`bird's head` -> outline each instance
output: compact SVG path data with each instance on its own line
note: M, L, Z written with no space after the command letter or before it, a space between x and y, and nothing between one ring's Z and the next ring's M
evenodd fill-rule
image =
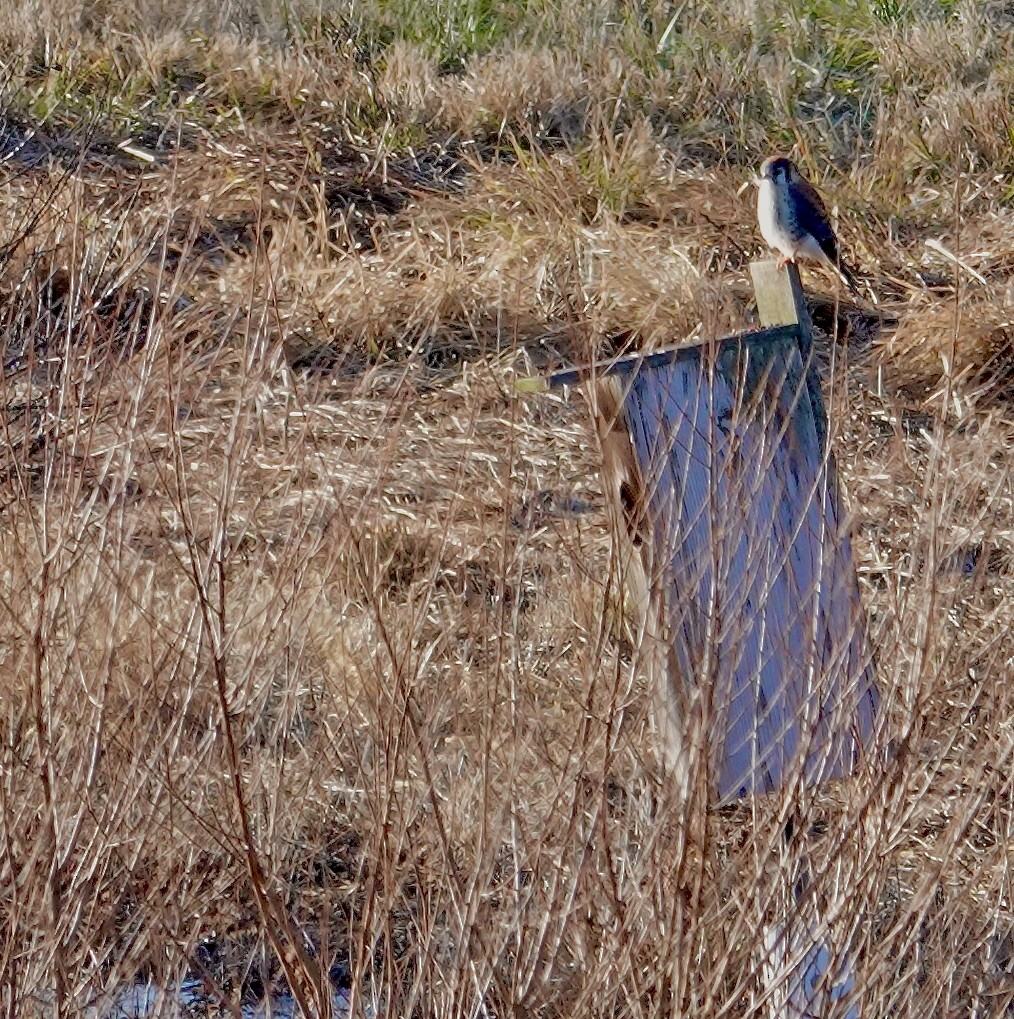
M751 184L760 187L765 181L769 181L776 185L786 184L799 175L793 162L786 157L776 156L768 157L762 164L759 175L749 179L742 184L737 193L742 194Z
M766 159L761 166L758 182L768 180L777 185L787 183L798 174L792 161L785 157L779 156L774 156Z

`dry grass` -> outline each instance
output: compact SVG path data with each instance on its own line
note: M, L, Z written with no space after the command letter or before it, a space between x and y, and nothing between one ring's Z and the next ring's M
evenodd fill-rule
M0 11L0 342L4 354L0 508L0 980L6 1016L104 1014L117 990L138 977L165 986L195 974L221 1014L287 984L315 1015L325 974L352 988L355 1015L723 1016L765 1013L757 946L782 861L776 802L711 815L705 848L685 843L682 813L661 767L606 526L593 430L580 400L513 398L514 375L633 342L646 346L755 324L745 265L761 250L742 180L769 149L791 149L835 203L845 244L881 301L882 315L819 301L813 313L847 372L828 399L896 757L887 769L822 794L809 844L816 909L855 958L863 1016L1001 1015L1014 997L1009 850L1012 835L1014 503L1008 453L1012 439L1011 16L1007 4L774 2L693 5L395 0L306 5L10 0ZM128 138L152 155L148 163L116 146Z

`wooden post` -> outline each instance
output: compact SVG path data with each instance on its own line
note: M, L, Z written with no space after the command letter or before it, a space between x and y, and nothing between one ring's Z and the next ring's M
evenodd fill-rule
M638 627L639 665L655 690L657 732L683 822L675 888L680 907L672 919L673 943L690 950L707 886L709 806L815 785L849 775L875 733L880 699L865 645L859 591L838 501L823 400L811 356L812 326L797 268L768 261L750 264L762 329L554 372L544 379L518 380L518 392L538 392L585 383L599 433L606 507L617 539L618 565ZM790 823L773 878L781 884L781 914L764 924L767 905L757 902L766 943L758 961L768 1015L776 1019L834 1014L857 1019L850 959L836 951L820 916L824 904L807 890L806 834ZM668 985L676 1010L685 1010L693 995L692 967L679 959ZM808 605L812 622L801 619Z
M781 267L776 260L750 263L750 270L757 300L758 312L762 325L766 327L786 325L798 325L804 346L808 346L812 336L812 325L798 271L795 263L787 263Z
M806 835L793 813L785 831L780 879L780 918L763 926L764 939L761 945L760 969L768 996L767 1012L771 1019L795 1019L799 1016L822 1015L852 990L854 980L849 959L836 956L814 936L798 912L800 898L811 878L811 868L806 845ZM812 324L796 264L771 261L750 263L760 322L765 327L797 324L804 356L812 341ZM852 1003L844 1013L845 1019L859 1019L858 1007Z

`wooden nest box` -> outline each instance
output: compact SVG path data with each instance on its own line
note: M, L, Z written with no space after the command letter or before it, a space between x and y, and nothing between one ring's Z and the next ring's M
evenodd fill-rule
M763 330L556 373L544 382L549 388L585 382L601 441L606 501L622 553L628 591L640 625L640 656L657 692L657 717L667 763L688 793L696 791L713 805L793 786L798 788L851 773L873 734L879 704L849 540L844 529L825 410L812 353L810 327L796 270L768 262L751 265Z

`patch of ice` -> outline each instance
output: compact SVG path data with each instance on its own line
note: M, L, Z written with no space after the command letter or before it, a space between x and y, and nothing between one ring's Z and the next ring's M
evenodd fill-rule
M210 1002L200 981L187 979L174 989L163 989L153 985L139 983L121 992L108 1011L89 1010L89 1015L95 1019L188 1019L203 1014L199 1009ZM295 1001L290 995L282 994L258 1003L242 1005L241 1012L243 1019L301 1019L301 1014ZM348 989L340 988L332 994L332 1014L337 1019L348 1015L350 1002Z

